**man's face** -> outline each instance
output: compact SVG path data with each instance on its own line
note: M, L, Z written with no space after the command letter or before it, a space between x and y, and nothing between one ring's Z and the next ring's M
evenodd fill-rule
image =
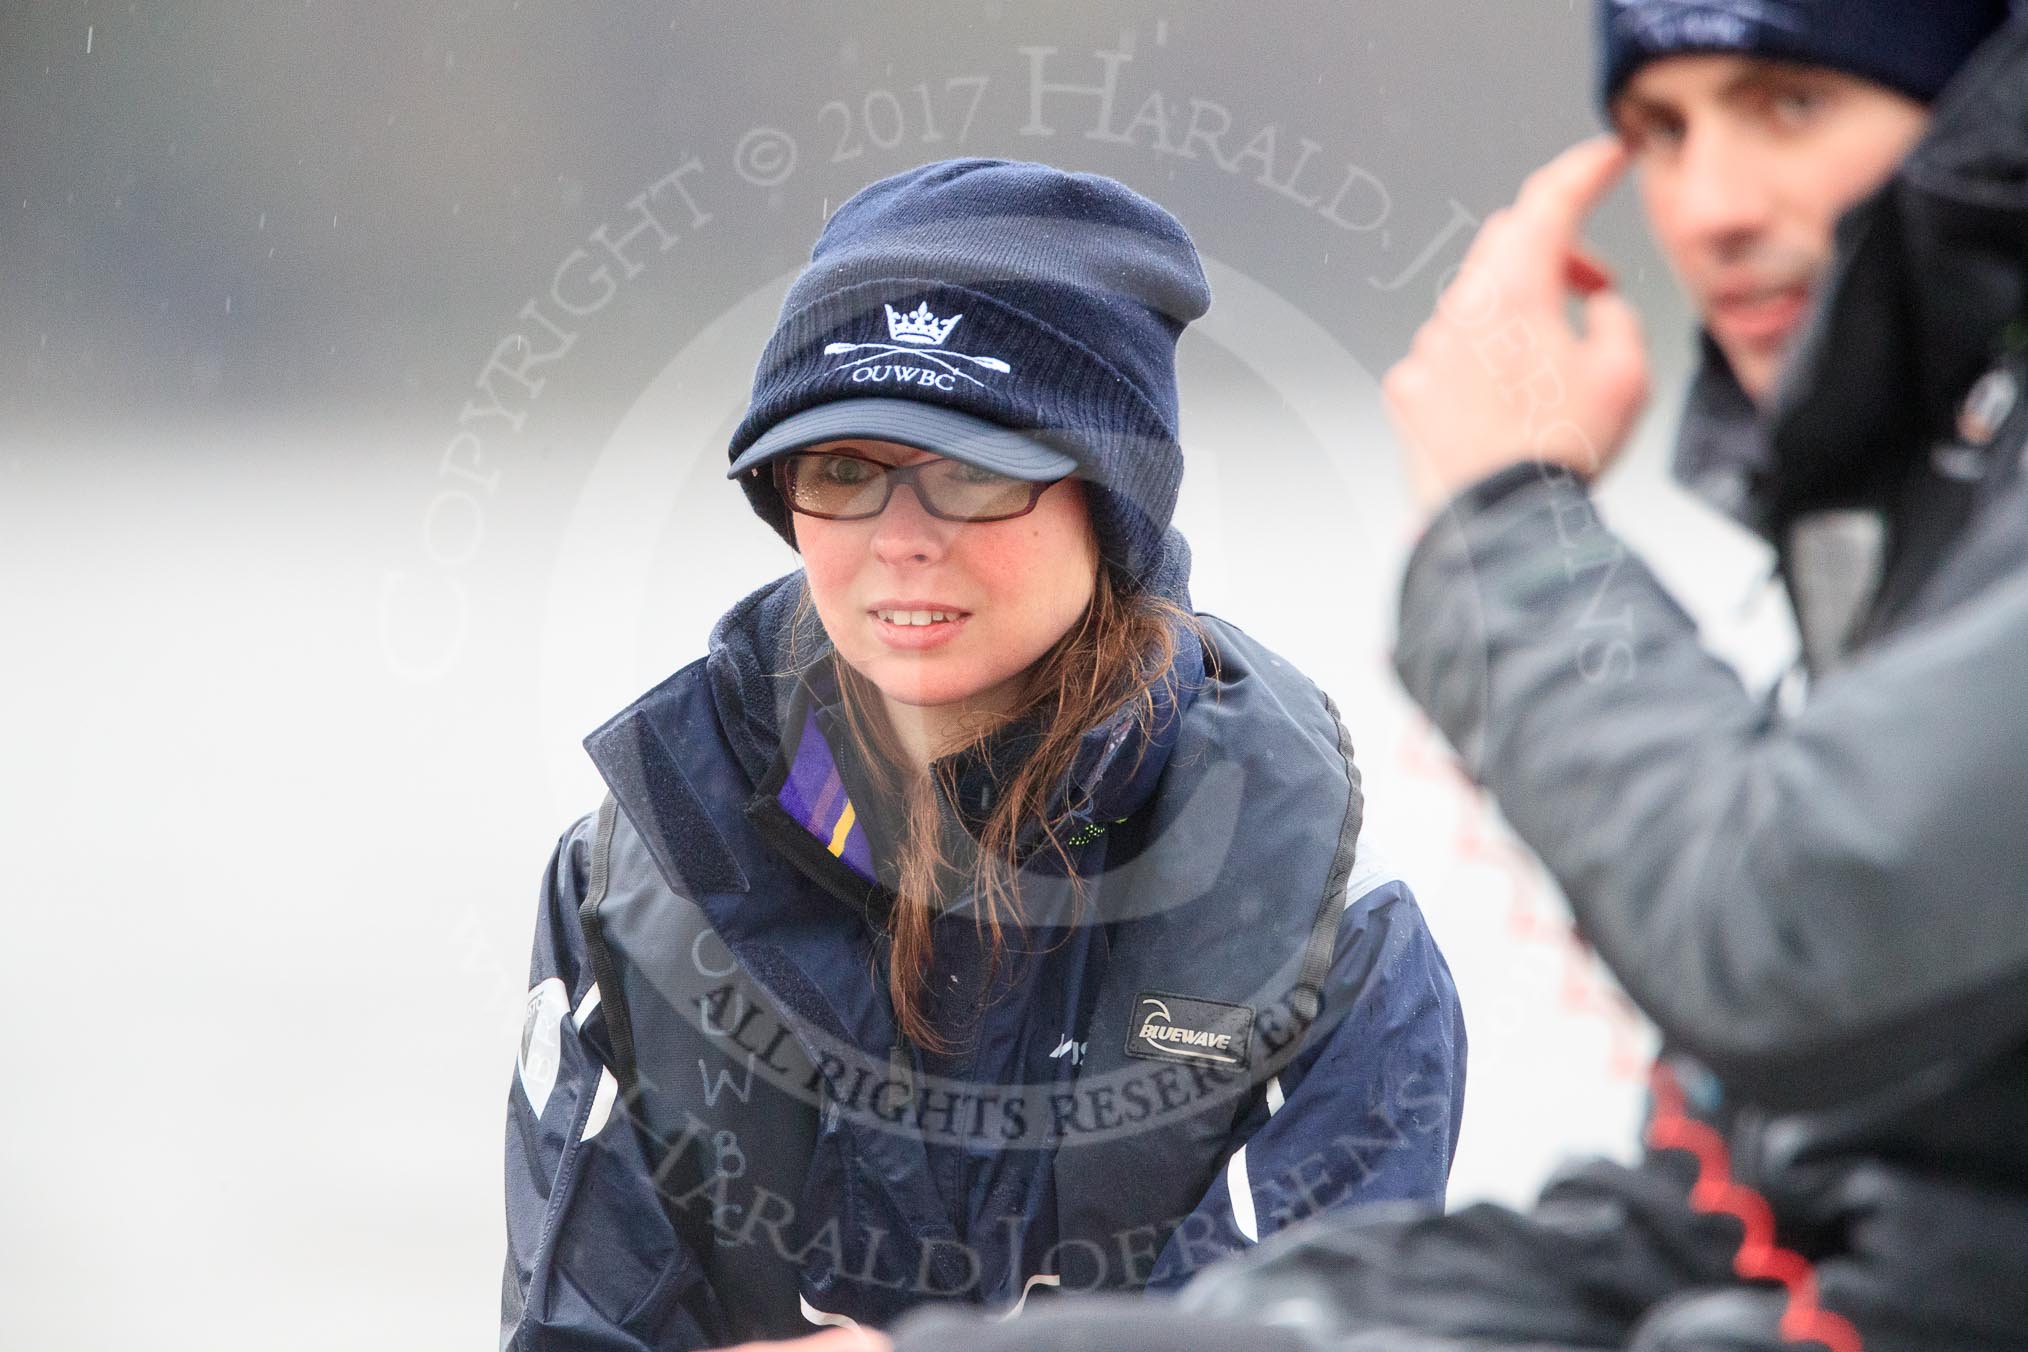
M1645 208L1656 238L1741 385L1757 403L1771 395L1818 281L1831 257L1835 222L1845 210L1885 181L1928 124L1926 107L1881 85L1835 71L1736 55L1702 54L1661 58L1638 70L1611 106L1614 125L1633 153Z

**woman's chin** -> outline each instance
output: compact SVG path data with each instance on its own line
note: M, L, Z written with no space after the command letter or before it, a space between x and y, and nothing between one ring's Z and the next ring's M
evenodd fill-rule
M877 683L877 687L889 704L926 712L965 706L980 692L968 686L947 686L939 684L899 683Z
M1006 681L954 671L924 670L921 662L904 664L914 669L895 670L904 663L880 663L874 671L863 671L891 708L896 706L925 713L940 711L956 713L974 709L984 710L996 708L1006 702Z

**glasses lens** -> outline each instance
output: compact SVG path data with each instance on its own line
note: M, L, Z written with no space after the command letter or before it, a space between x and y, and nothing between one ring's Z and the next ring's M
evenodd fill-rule
M886 495L885 470L880 464L853 456L818 453L799 453L786 457L785 486L792 509L829 516L873 515L878 512Z
M1020 514L1028 509L1033 493L1033 484L959 461L946 459L925 464L918 482L928 495L931 509L948 518L963 520L981 520Z

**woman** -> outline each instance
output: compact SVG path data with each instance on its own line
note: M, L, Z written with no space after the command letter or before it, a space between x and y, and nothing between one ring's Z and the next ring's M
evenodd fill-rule
M1181 474L1173 348L1210 299L1193 246L1173 218L1112 180L1021 163L959 159L874 183L838 209L788 296L733 443L731 474L805 565L737 605L715 629L709 652L586 739L611 795L561 841L547 881L510 1130L503 1346L692 1347L890 1318L933 1298L1017 1308L1037 1288L1159 1287L1314 1210L1388 1198L1440 1204L1461 1108L1464 1040L1451 979L1405 887L1354 859L1362 798L1342 727L1321 692L1230 625L1188 612L1188 553L1169 523Z

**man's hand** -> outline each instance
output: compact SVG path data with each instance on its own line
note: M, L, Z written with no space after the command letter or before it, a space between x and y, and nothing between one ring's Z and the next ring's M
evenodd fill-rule
M1411 481L1423 502L1434 507L1476 481L1512 464L1533 460L1554 461L1589 479L1616 458L1648 396L1647 362L1637 316L1614 289L1610 274L1583 251L1578 238L1583 223L1627 167L1627 153L1613 137L1597 137L1574 146L1529 177L1514 205L1489 216L1433 317L1422 326L1407 357L1390 370L1382 385L1388 408L1408 455ZM1583 331L1574 330L1565 309L1571 297L1582 297Z
M811 1336L785 1341L775 1341L741 1344L723 1352L891 1352L892 1342L885 1335L873 1330L858 1328L833 1328Z

